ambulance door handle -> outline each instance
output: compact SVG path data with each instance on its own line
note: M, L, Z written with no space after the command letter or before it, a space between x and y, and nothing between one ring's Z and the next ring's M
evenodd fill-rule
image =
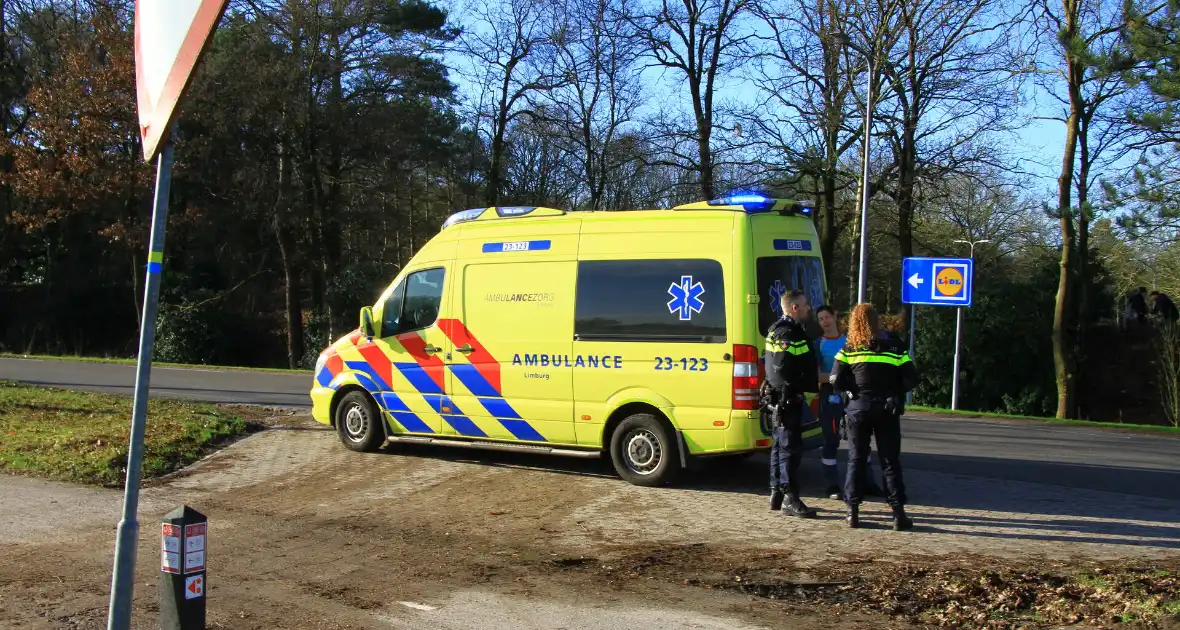
M476 350L469 344L465 344L464 346L458 347L457 346L456 351L465 354L470 354Z
M423 350L426 354L431 355L442 351L442 348L431 346L426 346Z

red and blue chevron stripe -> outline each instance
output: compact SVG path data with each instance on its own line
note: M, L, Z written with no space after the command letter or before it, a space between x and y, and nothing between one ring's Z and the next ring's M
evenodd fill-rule
M445 373L448 368L476 398L486 411L518 440L538 442L546 442L546 438L521 416L502 395L501 365L461 321L453 319L441 319L438 326L457 348L469 347L468 363L444 363L441 359L426 352L426 339L419 334L409 333L397 336L397 340L412 358L413 362L395 362L373 341L363 341L358 330L347 338L363 360L344 360L335 349L329 349L330 355L314 377L321 387L331 387L332 380L345 369L352 371L359 384L371 393L382 409L410 433L435 433L393 390L394 368L456 432L467 437L489 437L446 395Z
M500 364L460 320L453 319L444 319L439 321L439 326L456 348L468 346L473 350L468 354L469 364L454 363L450 365L452 372L477 398L486 411L519 440L542 442L547 441L540 433L519 415L501 393L501 377Z

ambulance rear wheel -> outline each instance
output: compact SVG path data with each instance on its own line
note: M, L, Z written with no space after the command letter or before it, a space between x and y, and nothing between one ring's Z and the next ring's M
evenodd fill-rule
M343 444L350 450L361 452L373 452L380 448L384 440L384 433L378 423L380 421L377 410L371 398L361 391L350 391L343 396L336 408L335 423L338 434Z
M679 456L676 443L670 431L652 414L641 413L629 416L616 427L610 441L611 460L618 475L627 482L642 486L658 486L672 481L678 471Z

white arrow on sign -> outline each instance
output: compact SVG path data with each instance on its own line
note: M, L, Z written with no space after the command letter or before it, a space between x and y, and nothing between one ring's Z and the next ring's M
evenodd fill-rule
M908 280L909 284L916 289L925 281L920 277L919 273L914 273Z
M135 55L138 111L145 160L152 161L168 134L178 104L186 89L194 69L226 7L227 0L136 0L134 21Z

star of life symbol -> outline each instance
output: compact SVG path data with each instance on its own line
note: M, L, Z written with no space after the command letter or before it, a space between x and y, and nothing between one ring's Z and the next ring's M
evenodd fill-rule
M678 312L680 321L690 321L693 313L700 313L704 306L704 302L699 297L706 291L700 282L694 282L691 275L681 276L680 284L674 283L669 286L668 293L674 298L668 302L669 312L674 314Z
M775 315L782 315L781 299L787 292L787 287L783 284L781 280L776 280L774 284L769 287L770 304L772 311Z

